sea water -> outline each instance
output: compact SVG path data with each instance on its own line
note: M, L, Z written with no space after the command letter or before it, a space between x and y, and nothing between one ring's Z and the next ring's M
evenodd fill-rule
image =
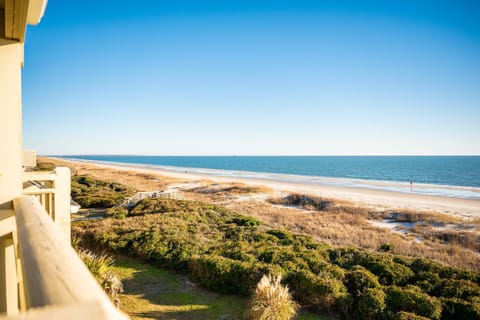
M76 155L62 157L84 160L165 167L169 169L230 176L240 175L245 177L277 179L281 177L290 181L301 182L303 176L306 181L317 182L383 189L394 191L404 191L411 181L414 185L423 184L422 193L467 198L480 198L480 156L143 156L121 155ZM399 182L404 184L375 183L371 181L382 182ZM316 177L337 178L322 181ZM461 188L449 188L452 186Z

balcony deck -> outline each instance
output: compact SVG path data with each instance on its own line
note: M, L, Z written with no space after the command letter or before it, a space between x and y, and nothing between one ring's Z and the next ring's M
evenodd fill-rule
M54 219L70 219L70 174L67 168L57 168L55 172L45 173L26 173L24 181L41 181L45 188L32 188L25 191L25 195L12 200L12 209L0 209L0 311L7 314L0 315L0 319L126 319L129 318L115 307L70 245L70 237Z

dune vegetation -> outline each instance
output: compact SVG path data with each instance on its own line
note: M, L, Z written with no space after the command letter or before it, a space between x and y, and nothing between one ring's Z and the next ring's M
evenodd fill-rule
M72 198L84 208L109 208L120 202L127 197L132 196L135 192L135 190L123 184L112 182L108 182L101 180L89 175L73 175L71 182L71 190Z
M264 274L283 275L283 284L288 285L296 302L302 306L323 314L329 314L344 318L354 317L367 319L402 318L415 315L432 319L480 319L480 276L477 272L450 267L421 258L412 259L389 253L373 252L356 248L335 248L304 235L295 234L283 229L272 229L264 225L257 219L239 214L224 207L195 201L164 199L144 199L126 213L117 216L111 209L111 218L76 223L73 227L74 234L80 238L82 245L91 248L107 249L119 254L134 256L158 267L171 269L187 275L203 287L213 291L249 297Z
M357 247L377 251L386 251L403 256L428 258L447 265L476 271L480 272L480 219L466 219L436 212L417 211L401 209L381 209L364 206L345 201L292 193L282 197L272 197L263 202L230 202L225 204L228 208L246 215L254 217L273 228L283 227L287 228L293 232L310 235L320 242L325 242L335 247ZM374 222L379 222L385 225L398 225L398 228L377 227Z

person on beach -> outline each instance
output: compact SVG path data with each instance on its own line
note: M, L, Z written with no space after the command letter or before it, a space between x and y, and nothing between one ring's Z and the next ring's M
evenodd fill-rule
M410 184L410 191L413 191L413 182L411 179Z

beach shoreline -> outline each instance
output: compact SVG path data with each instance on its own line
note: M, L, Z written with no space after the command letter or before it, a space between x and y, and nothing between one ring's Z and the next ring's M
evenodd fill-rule
M358 205L381 209L431 211L443 213L469 219L480 218L480 199L474 199L437 195L421 194L408 191L410 187L408 183L380 181L360 181L364 184L369 183L367 187L359 185L355 179L344 179L317 177L311 177L276 174L263 174L240 171L232 171L174 167L168 167L143 164L132 164L60 158L51 157L52 159L79 164L87 164L110 169L128 171L134 171L190 181L208 180L221 183L229 183L236 182L248 185L268 187L279 193L298 193L353 202ZM453 190L475 190L479 188L414 184L414 188L449 188ZM384 189L385 185L397 188L401 188L406 191L399 191ZM348 181L352 181L349 186Z

